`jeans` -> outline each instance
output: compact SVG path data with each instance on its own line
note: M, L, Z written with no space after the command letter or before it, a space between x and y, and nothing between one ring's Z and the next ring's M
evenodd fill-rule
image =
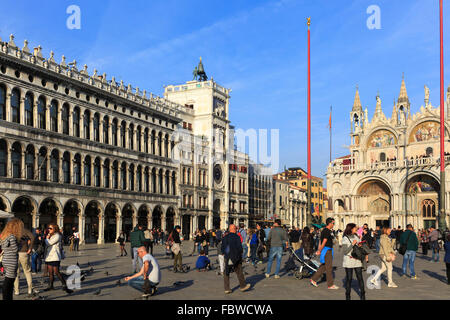
M446 267L447 279L447 283L450 284L450 263L446 263Z
M380 238L377 238L375 242L375 245L376 253L379 253L380 249Z
M355 268L345 268L346 274L346 292L345 292L347 301L348 300L350 300L351 292L352 287L351 286L353 275L353 270L355 270L356 278L357 278L360 291L360 294L361 300L365 300L365 291L364 282L362 274L362 267L357 267Z
M79 251L79 243L80 239L76 238L78 239L74 239L73 242L73 250L75 251Z
M33 273L36 273L41 271L42 260L40 256L35 252L33 252L31 258L31 269Z
M253 264L255 264L257 261L256 253L257 253L258 244L251 244L250 247L250 251L251 255L250 259Z
M415 275L414 264L416 255L416 251L411 250L407 250L403 258L403 263L402 267L403 271L403 275L406 275L407 271L407 266L409 261L409 265L411 276L412 277L416 276Z
M136 272L140 271L141 268L143 263L141 258L138 255L138 249L137 247L133 247L132 250L133 259L132 262L133 273ZM138 269L140 270L136 270L136 267L140 268ZM137 267L137 260L139 264Z
M245 260L247 259L248 251L248 246L246 244L242 244L243 250L243 259Z
M128 285L139 291L143 291L144 280L143 276L139 276L139 277L132 279L128 281ZM152 287L155 287L159 284L157 283L150 282L150 283Z
M280 270L282 255L283 251L283 247L271 247L270 249L268 262L266 274L270 274L273 261L276 255L276 266L275 275L278 275Z
M440 261L439 260L439 245L437 241L434 241L430 242L430 243L432 251L432 260L434 260L436 262Z

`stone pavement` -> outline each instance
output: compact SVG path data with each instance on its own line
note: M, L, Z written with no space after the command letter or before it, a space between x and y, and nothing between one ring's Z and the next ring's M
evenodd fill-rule
M252 265L245 264L246 280L252 284L252 289L245 293L239 292L236 274L231 274L231 282L233 293L229 295L224 295L223 277L216 274L216 270L205 272L199 272L194 269L196 257L189 256L193 246L192 242L184 242L183 247L183 263L190 265L191 269L188 273L174 273L169 270L173 265L172 260L165 257L165 251L163 246L155 246L154 253L161 267L162 280L158 288L158 294L149 299L156 300L280 300L315 300L319 299L338 300L345 300L344 278L345 272L342 266L342 255L337 247L333 264L336 268L335 275L335 284L341 288L337 290L328 290L325 283L320 283L318 288L311 287L308 279L298 280L282 269L288 257L287 252L283 256L281 279L276 279L272 276L267 280L264 275L266 263L258 265L256 269ZM55 291L47 292L41 292L39 295L49 300L132 300L140 298L141 293L125 284L117 285L117 281L124 278L131 270L131 262L129 246L127 243L128 257L117 257L121 253L117 244L106 244L104 245L88 245L80 247L81 251L77 253L66 251L67 258L63 261L61 270L65 271L67 266L74 265L78 262L83 270L89 270L88 263L94 268L94 272L81 283L81 288L70 295L63 292L59 280L55 280ZM366 289L366 299L371 300L394 300L398 299L415 300L429 300L450 299L450 286L446 284L445 265L442 261L438 263L429 262L430 256L424 257L418 252L416 260L416 272L420 279L414 280L407 278L400 278L402 256L394 262L394 280L400 288L388 288L384 277L380 289ZM34 286L40 291L48 285L42 282L42 273L33 277ZM21 278L21 295L13 297L18 300L26 300L26 282L22 273ZM369 265L380 265L378 255L374 253L369 256ZM359 299L356 280L354 278L352 295L352 299ZM217 250L213 248L210 253L210 259L216 266ZM364 278L366 282L370 274L365 273ZM173 285L180 281L184 281L183 285ZM272 268L272 274L275 269L275 262Z

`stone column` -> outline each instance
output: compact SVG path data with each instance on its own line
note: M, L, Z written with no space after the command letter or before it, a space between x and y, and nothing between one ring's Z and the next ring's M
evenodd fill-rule
M112 124L109 117L108 118L107 122L108 126L108 139L107 144L112 145L113 140L112 135Z
M125 137L125 146L122 147L124 148L129 148L129 124L127 123L125 123L125 131L124 129Z
M73 109L71 105L70 104L66 104L68 105L68 121L69 135L71 136L75 135L73 133Z
M99 141L100 143L104 143L103 136L103 120L100 114L99 116Z
M122 223L122 219L121 215L117 214L116 217L116 242L117 244L117 239L121 231Z
M85 109L83 107L79 107L80 115L80 121L79 125L80 129L80 138L84 138L84 121L85 113L84 115Z
M100 183L99 186L103 188L105 187L105 183L103 174L104 172L104 160L100 159L99 168L99 179Z
M33 92L34 97L36 100L32 102L34 103L33 108L33 126L34 128L38 128L38 99L36 99L37 96L38 95Z
M80 213L78 215L79 219L78 228L80 235L80 244L85 244L85 218L84 214Z
M138 146L137 145L137 131L134 127L133 134L133 146L132 150L139 150Z
M12 89L8 86L6 86L5 98L6 98L5 104L6 112L6 121L11 122L11 101Z
M58 133L62 133L63 132L62 127L62 106L60 101L58 101L57 112L57 131Z
M27 124L25 122L25 96L22 97L22 94L20 98L19 96L19 104L20 102L19 109L19 123L23 125Z
M104 239L105 221L105 213L103 212L99 214L98 237L97 243L100 244L104 244Z
M138 222L138 220L137 213L135 212L133 212L132 216L132 220L133 226L136 226Z
M82 155L80 155L80 185L85 185L84 170L84 156Z
M33 175L33 180L40 180L39 177L39 165L38 163L39 151L37 146L34 151L34 158L33 169L34 177Z
M162 215L161 213L161 226L162 230L166 231L166 214L165 211Z
M59 213L57 217L57 223L61 230L65 230L63 229L64 227L64 215L63 213Z
M95 141L93 125L93 121L94 117L93 112L90 112L89 115L89 133L90 139L88 140Z
M113 183L112 177L113 175L113 163L110 159L109 166L109 188L112 189L114 188Z
M63 183L64 179L63 181L63 153L61 152L59 156L58 171L58 181L59 183Z
M26 174L25 159L26 152L27 151L23 150L21 152L21 166L20 170L21 168L20 177L21 179L25 179L26 178Z
M152 215L150 211L149 212L147 216L147 227L150 231L153 228L152 223L153 222L152 219Z

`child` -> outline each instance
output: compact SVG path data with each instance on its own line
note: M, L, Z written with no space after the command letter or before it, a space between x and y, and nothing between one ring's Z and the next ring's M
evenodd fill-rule
M197 260L196 264L196 268L197 268L199 272L202 271L206 271L211 269L210 260L205 256L205 252L206 251L202 250L200 251L200 255Z

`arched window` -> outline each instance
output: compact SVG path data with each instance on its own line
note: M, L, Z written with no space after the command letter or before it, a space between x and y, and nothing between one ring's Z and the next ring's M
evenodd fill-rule
M162 153L162 133L160 132L158 136L158 154L159 156L163 156Z
M126 123L123 121L121 124L120 132L121 146L121 147L126 148L126 131L125 133L126 127Z
M11 99L11 121L13 122L20 123L20 92L18 89L14 89L12 92Z
M144 181L144 189L146 193L150 192L149 179L149 168L147 167L145 168Z
M118 162L116 161L114 161L112 171L112 186L114 189L118 189L118 177L119 173L118 166Z
M98 142L100 142L100 136L99 127L100 119L98 114L95 114L93 120L93 127L94 133L93 131L94 136L94 140Z
M169 136L167 135L166 134L164 143L165 147L165 157L168 158L169 156Z
M174 171L172 174L172 194L175 195L176 195L176 174Z
M33 96L31 93L27 93L25 99L25 124L28 126L32 126L34 125L33 118L33 108L34 110Z
M13 144L12 149L11 157L12 163L12 168L13 178L21 178L21 158L22 148L20 144L16 142L16 143Z
M134 149L134 125L132 124L130 124L128 132L129 138L129 149L132 150Z
M105 144L109 144L109 120L108 116L105 116L103 120L103 143Z
M426 156L428 157L433 156L433 148L429 147L426 149Z
M74 159L74 184L79 185L81 185L81 156L78 154L77 154Z
M163 172L161 168L159 171L158 177L159 189L158 191L161 195L163 192Z
M148 153L149 149L148 146L148 128L146 128L144 134L144 152L147 153Z
M38 127L45 130L46 128L46 100L42 97L41 96L38 100Z
M77 107L75 107L73 113L73 135L76 137L80 137L80 109Z
M62 133L68 135L69 133L69 107L66 103L65 105L63 105L61 117L62 123Z
M154 156L156 153L155 143L156 141L156 135L155 131L152 131L151 136L151 152Z
M122 190L126 190L127 186L126 173L126 164L124 163L123 162L121 166L121 170L120 175L121 173Z
M6 91L4 87L5 86L0 86L0 120L6 120Z
M38 166L40 173L40 181L47 181L47 152L46 148L42 147L39 152L38 159Z
M7 145L5 140L0 140L0 176L5 177L7 176Z
M141 129L140 125L137 129L136 136L137 150L140 152L142 152L141 143Z
M90 139L90 113L87 109L84 114L84 138L86 139Z
M155 193L156 193L156 169L153 169L152 172L152 192Z
M136 178L137 188L138 188L137 191L142 192L142 168L143 167L139 166L137 168Z
M436 206L434 201L429 199L427 199L422 202L422 214L423 218L436 218Z
M384 153L380 153L380 157L379 155L380 159L380 162L385 162L386 160L386 154Z
M134 191L134 181L135 183L134 168L135 168L133 164L131 166L130 164L129 171L129 190Z
M104 188L110 188L109 177L110 179L110 162L108 159L104 161L103 168L103 184Z
M35 152L34 147L31 145L29 145L26 150L25 160L26 172L26 179L30 180L34 180L35 179L34 172Z
M117 119L114 119L112 123L112 129L111 127L112 135L112 143L114 146L118 146L117 133L118 123Z
M70 154L67 152L65 152L63 156L63 161L62 165L63 173L63 182L66 184L70 184Z
M50 110L50 130L54 132L57 132L58 130L58 122L57 118L58 110L58 104L54 99L51 103Z
M91 160L90 156L86 156L84 162L84 177L85 185L87 186L91 186Z
M171 187L170 180L169 171L167 171L165 176L165 180L166 194L170 194L170 185Z
M100 159L98 158L96 158L94 162L94 173L93 171L94 179L94 186L96 187L100 187Z
M59 182L59 153L57 150L53 150L51 154L50 164L51 166L51 176L52 182Z

